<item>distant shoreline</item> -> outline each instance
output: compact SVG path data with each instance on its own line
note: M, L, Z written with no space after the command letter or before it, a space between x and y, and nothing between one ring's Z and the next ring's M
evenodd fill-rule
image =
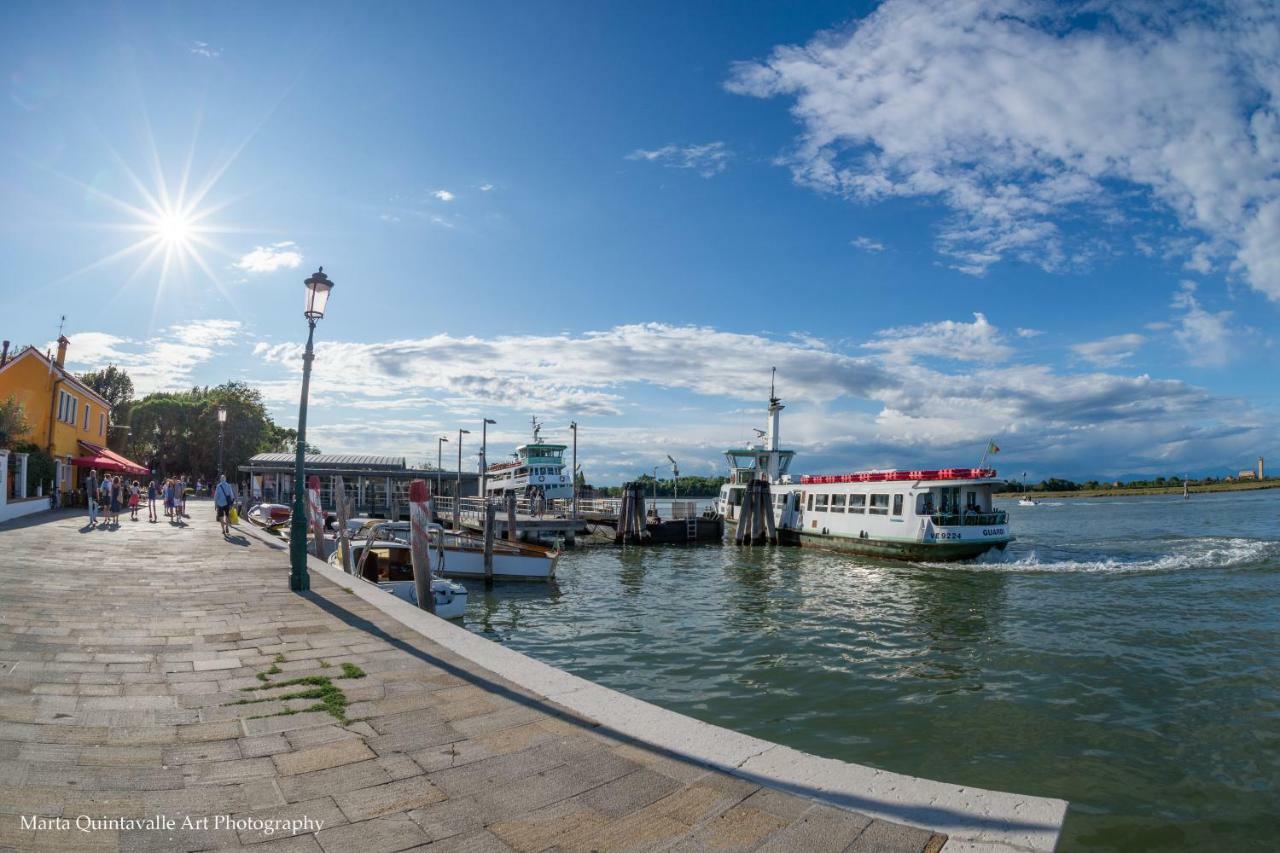
M1182 494L1183 490L1182 485L1175 486L1130 488L1083 489L1072 491L1046 491L1004 492L996 494L995 497L1012 499L1027 496L1033 499L1114 496L1124 497L1128 496ZM1246 491L1280 488L1280 479L1269 478L1262 481L1251 481L1197 485L1189 485L1188 492L1195 493Z

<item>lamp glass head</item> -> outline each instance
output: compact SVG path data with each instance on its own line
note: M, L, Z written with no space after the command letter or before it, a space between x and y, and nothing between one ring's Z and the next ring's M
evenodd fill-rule
M318 271L305 280L306 290L306 297L305 316L309 319L321 319L324 315L330 292L334 284L324 273L321 266Z
M225 424L227 419L227 410L223 407L218 407L217 414L218 420L220 424Z

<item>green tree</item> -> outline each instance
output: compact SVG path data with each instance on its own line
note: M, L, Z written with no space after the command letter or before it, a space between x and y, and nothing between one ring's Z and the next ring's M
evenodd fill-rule
M110 421L113 426L122 426L130 423L129 411L133 401L134 385L127 372L112 364L103 369L82 374L78 377L84 384L107 400L111 407ZM130 444L126 430L116 429L109 432L107 442L109 447L116 450L123 450Z
M31 431L31 426L25 415L25 409L15 396L11 395L7 399L0 401L0 448L9 448L22 436Z

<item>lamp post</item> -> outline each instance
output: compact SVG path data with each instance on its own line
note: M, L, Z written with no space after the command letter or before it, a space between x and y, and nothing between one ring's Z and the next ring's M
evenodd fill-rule
M294 498L291 520L290 552L291 560L290 589L296 592L308 591L310 586L307 564L307 525L305 499L305 432L310 373L313 359L313 338L317 321L323 318L328 298L333 285L321 268L305 281L306 290L304 315L308 322L309 332L303 359L303 378L300 397L294 477Z
M469 434L469 430L459 428L458 432L457 449L457 462L456 485L453 508L453 530L457 532L460 528L461 481L462 439L463 434Z
M484 418L482 426L482 446L480 456L480 497L487 502L487 493L486 489L487 481L487 425L497 425L495 420Z
M437 454L437 474L436 478L437 482L436 494L440 497L441 491L442 457L442 444L450 440L446 437L442 436L437 439L438 456Z
M224 435L225 425L227 418L227 411L225 406L219 406L217 412L217 416L219 424L219 432L218 475L224 474Z
M153 431L155 439L155 471L152 472L158 477L162 461L162 453L160 444L162 433L159 423L154 426Z
M577 438L578 424L574 421L569 425L573 435L572 444L572 468L571 472L572 502L571 516L572 520L576 520L578 516L577 453Z

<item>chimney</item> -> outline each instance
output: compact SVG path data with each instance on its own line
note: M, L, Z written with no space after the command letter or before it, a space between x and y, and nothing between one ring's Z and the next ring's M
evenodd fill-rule
M60 368L64 368L67 350L69 342L65 335L61 335L57 340L58 346L57 354L55 363Z
M10 341L4 339L2 346L3 347L0 351L0 367L3 367L7 362L7 358L10 345Z

